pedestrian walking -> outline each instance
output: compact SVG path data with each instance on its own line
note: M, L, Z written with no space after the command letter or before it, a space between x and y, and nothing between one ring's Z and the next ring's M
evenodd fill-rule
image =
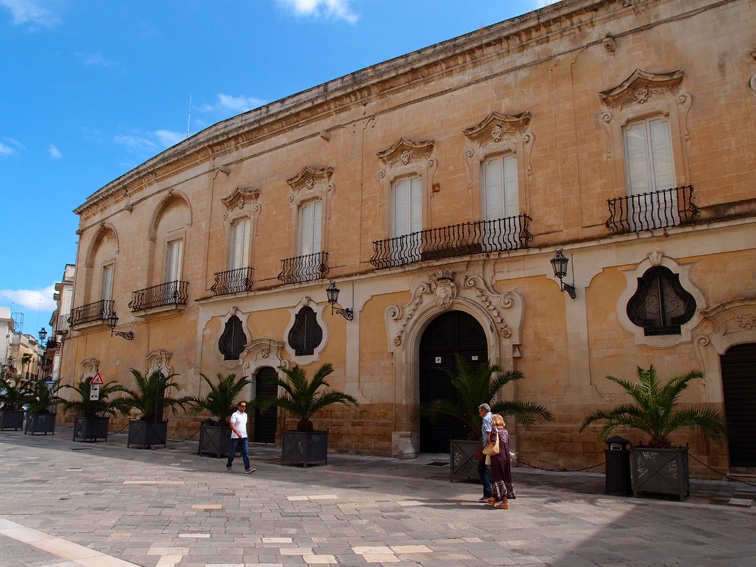
M256 469L251 468L249 457L247 425L246 402L241 401L237 407L237 411L233 413L229 420L231 429L231 445L226 466L227 472L231 472L234 458L237 450L241 450L243 460L246 474L254 473Z
M493 428L490 433L488 439L491 443L495 443L498 437L499 453L494 455L490 455L490 478L492 494L488 502L498 509L509 509L509 499L515 499L516 495L514 489L511 468L511 456L509 448L509 434L505 427L505 422L501 414L493 414L492 419Z
M478 412L482 419L481 436L482 449L488 442L490 433L493 427L492 422L492 415L490 406L485 402L478 407ZM489 470L485 461L478 461L478 473L483 486L483 495L480 501L488 501L492 496L492 491L489 474Z

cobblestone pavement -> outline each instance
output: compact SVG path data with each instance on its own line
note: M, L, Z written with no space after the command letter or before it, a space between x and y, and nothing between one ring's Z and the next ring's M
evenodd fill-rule
M253 475L244 475L238 458L234 474L225 473L224 460L196 455L196 441L169 441L167 447L153 450L126 448L125 434L111 434L107 443L72 443L70 429L58 428L54 436L28 436L12 431L0 431L0 567L280 567L321 565L376 566L397 564L415 566L547 565L557 567L756 566L756 487L740 483L693 480L690 497L683 502L657 497L639 498L607 496L603 474L546 472L520 468L513 470L518 497L508 510L498 510L476 501L483 492L475 481L450 482L443 455L424 455L414 461L330 454L328 465L304 468L280 465L280 448L252 446Z

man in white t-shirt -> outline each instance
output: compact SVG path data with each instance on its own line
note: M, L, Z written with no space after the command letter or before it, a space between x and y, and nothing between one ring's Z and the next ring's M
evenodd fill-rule
M237 450L241 450L246 474L254 473L256 469L251 468L249 457L247 425L246 402L242 401L237 405L237 411L233 413L229 420L231 429L231 445L226 466L227 472L231 472L234 458Z

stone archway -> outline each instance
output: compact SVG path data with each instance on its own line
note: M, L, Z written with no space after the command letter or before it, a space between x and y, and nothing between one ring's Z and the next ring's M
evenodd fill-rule
M501 294L494 292L479 275L456 276L453 271L441 270L434 273L431 280L418 282L407 305L391 305L386 309L385 321L390 351L393 355L395 421L392 436L392 454L397 457L412 458L416 456L419 445L419 426L411 417L420 400L418 375L421 339L426 328L438 315L451 310L463 311L473 317L480 325L485 336L489 361L505 370L513 370L514 358L519 357L520 331L522 323L524 302L520 295L512 291Z

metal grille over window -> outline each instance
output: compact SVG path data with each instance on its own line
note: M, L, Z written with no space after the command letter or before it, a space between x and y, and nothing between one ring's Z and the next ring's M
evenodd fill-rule
M681 334L681 325L691 320L696 311L696 302L693 296L682 287L679 280L679 276L664 266L655 266L646 271L642 277L638 279L638 288L636 292L630 299L627 306L627 314L630 320L636 325L643 328L646 336L667 335Z
M309 307L306 306L301 308L295 317L295 322L290 331L288 337L289 344L294 350L296 356L305 356L313 354L315 348L319 346L322 340L323 334L322 330L317 321L315 312Z
M224 331L219 340L218 346L220 353L224 355L224 360L239 360L239 356L243 351L247 341L247 337L243 330L242 322L236 315L232 315L226 323Z

